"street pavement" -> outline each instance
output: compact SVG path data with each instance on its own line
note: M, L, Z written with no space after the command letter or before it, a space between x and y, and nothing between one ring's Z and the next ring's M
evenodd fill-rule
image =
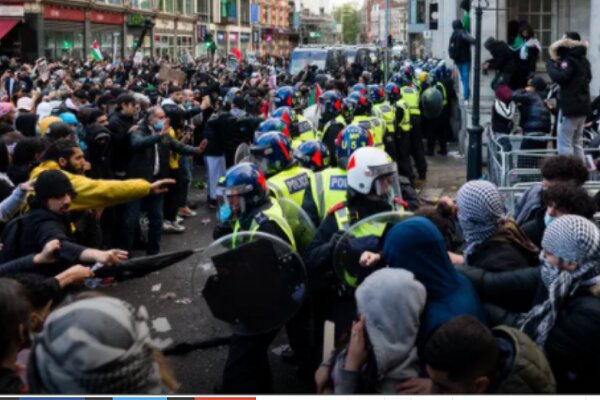
M194 290L199 291L192 284L192 273L201 261L201 254L196 254L187 259L161 271L139 279L123 282L101 290L105 293L126 300L136 307L144 305L149 313L153 337L163 346L187 342L195 342L229 335L225 328L212 320L202 300L194 297ZM179 392L183 394L203 394L214 393L216 387L220 384L222 371L226 360L228 347L226 345L208 349L196 350L184 355L172 355L167 358L182 386ZM199 203L197 216L185 220L186 232L182 234L163 234L162 251L170 251L208 246L212 241L212 232L215 225L215 211L205 207L205 190L191 189L190 199ZM429 202L433 202L442 194L454 195L465 179L465 162L460 157L428 157L429 165L428 180L421 190L419 195ZM285 363L276 355L270 353L274 385L274 392L279 394L298 393L308 393L309 387L298 378L293 365ZM273 348L286 343L286 337L283 329L273 344ZM201 177L203 171L197 170L194 177Z

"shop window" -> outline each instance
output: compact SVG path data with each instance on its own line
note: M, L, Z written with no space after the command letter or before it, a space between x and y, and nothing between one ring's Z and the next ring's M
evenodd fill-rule
M556 14L553 8L556 2L555 0L509 0L508 4L510 20L522 21L526 21L530 24L534 31L535 35L540 42L542 47L539 62L542 63L548 58L548 49L555 37L553 33L557 28L556 25L557 19L553 16Z

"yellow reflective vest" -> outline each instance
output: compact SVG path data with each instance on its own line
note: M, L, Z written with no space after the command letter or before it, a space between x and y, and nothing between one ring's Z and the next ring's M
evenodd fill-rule
M267 185L273 197L278 198L287 198L291 200L302 209L305 193L310 187L313 200L317 207L317 212L320 216L319 204L317 196L316 183L314 172L308 169L295 165L285 170L280 172L267 180Z
M317 194L319 202L319 207L321 214L321 219L324 219L327 215L328 211L337 204L346 201L347 197L347 171L341 168L337 167L336 168L330 167L316 174L315 173Z
M279 204L275 200L271 198L267 200L270 202L269 206L255 215L248 231L253 234L260 230L262 224L266 222L273 222L284 232L288 242L294 251L296 251L296 242L291 228L286 220L282 210ZM244 231L241 227L239 220L235 224L233 232L232 247L236 248L236 234Z
M446 89L444 84L440 82L436 82L436 87L440 92L442 94L443 100L443 106L445 106L448 104L447 93Z
M368 130L371 134L373 139L373 146L383 149L384 145L383 141L384 135L384 126L382 122L377 118L370 116L355 116L351 124L356 124Z
M401 131L404 132L409 132L411 129L410 112L409 107L406 103L404 99L401 99L397 101L396 106L397 108L401 108L403 110L403 114L402 118L398 123L398 127L399 125Z
M298 117L298 135L292 139L292 143L291 144L293 149L297 148L303 143L309 141L317 140L317 132L314 128L311 122L307 120L301 113Z
M406 86L401 88L402 100L404 100L410 112L410 115L419 116L421 115L420 106L419 108L420 99L419 90L415 87L408 87Z
M339 115L334 119L327 122L323 127L322 131L318 132L318 140L323 141L325 134L331 125L335 123L336 124L340 124L344 127L346 127L346 122L342 115Z
M381 118L385 123L387 130L390 134L395 132L395 120L396 116L394 107L392 106L386 101L375 105L372 107L377 111Z

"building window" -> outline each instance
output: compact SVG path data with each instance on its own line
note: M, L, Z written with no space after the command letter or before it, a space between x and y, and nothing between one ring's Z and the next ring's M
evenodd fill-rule
M208 0L197 0L197 12L200 14L208 14Z
M249 24L250 22L250 5L249 0L241 0L241 23L245 24Z
M160 0L161 8L160 6L161 11L169 13L173 13L174 11L174 0Z
M556 21L553 17L554 13L553 6L554 0L509 0L510 19L518 21L527 21L532 27L536 35L542 46L539 62L544 62L548 57L548 47L552 44L553 38L552 32L556 29L555 25Z
M185 0L185 9L184 13L187 15L191 15L195 13L194 12L193 0Z
M131 0L131 4L133 8L141 9L146 10L150 10L152 7L152 0Z

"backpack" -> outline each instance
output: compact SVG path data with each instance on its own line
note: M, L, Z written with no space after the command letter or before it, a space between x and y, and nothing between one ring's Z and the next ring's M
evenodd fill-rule
M448 53L449 51L449 57L453 60L454 60L459 57L458 50L460 45L459 40L460 42L460 36L457 32L453 32L453 33L450 39Z

